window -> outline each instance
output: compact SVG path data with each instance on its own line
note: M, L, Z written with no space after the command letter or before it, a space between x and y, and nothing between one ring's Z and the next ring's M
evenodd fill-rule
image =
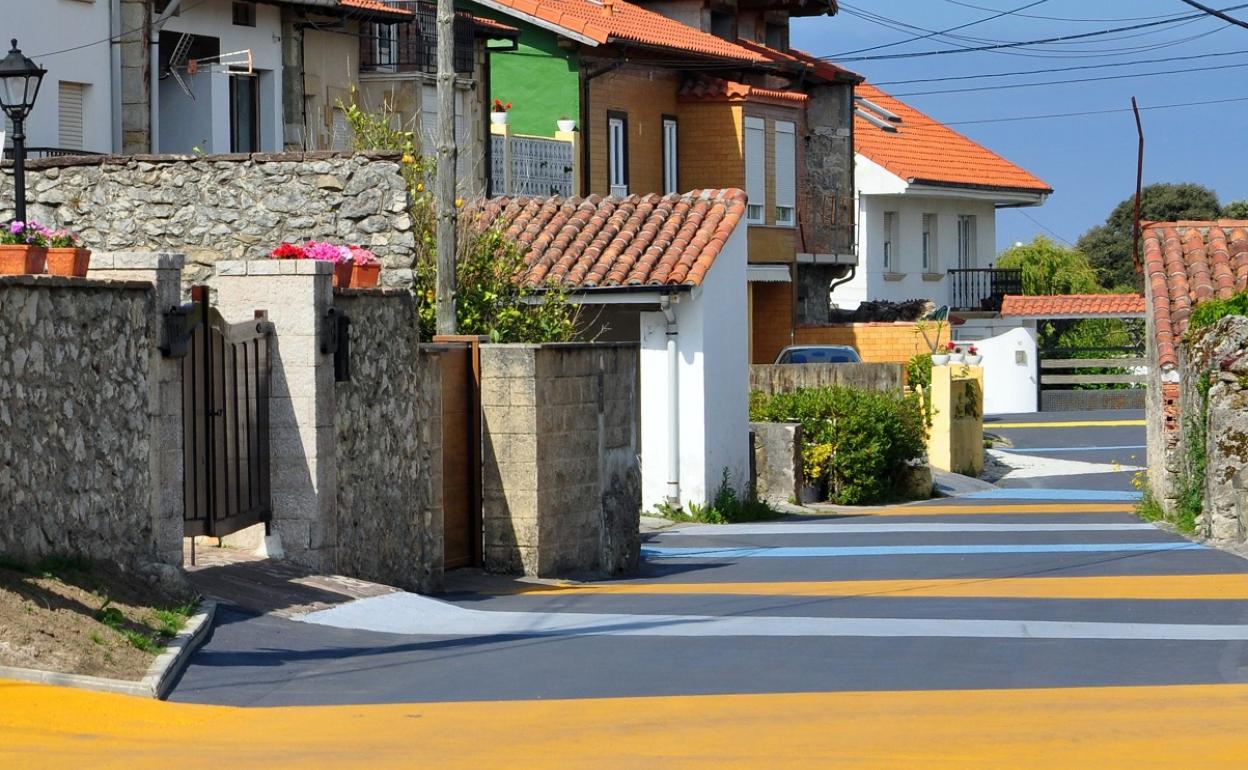
M897 216L896 212L883 212L883 267L886 272L894 272L896 267L895 262L896 224Z
M374 64L378 69L391 70L398 64L398 24L375 24L376 32L374 54Z
M259 144L260 130L258 90L255 77L242 75L230 76L230 108L231 152L240 153L256 152L260 150Z
M711 10L711 34L715 36L726 40L735 41L737 37L736 28L736 19L734 14L727 11Z
M609 194L619 196L628 196L628 160L627 137L627 114L612 111L608 113Z
M936 261L936 214L924 214L922 218L922 270L926 273L934 272Z
M256 27L256 8L253 2L233 2L233 25L237 26Z
M958 220L958 268L963 269L968 269L974 266L976 259L975 248L976 228L975 217L970 215L959 215Z
M779 23L767 22L765 25L765 43L768 47L785 52L789 47L789 28L787 23Z
M775 193L776 197L775 218L777 226L794 226L796 222L795 212L796 194L795 123L778 120L775 124Z
M678 192L678 146L677 142L678 132L678 126L676 117L664 115L662 119L663 137L663 184L665 193L673 193Z
M60 81L58 85L58 146L63 149L72 150L84 150L84 120L83 109L86 84Z
M766 207L765 152L765 124L762 118L745 117L744 122L745 167L747 202L747 224L764 224Z

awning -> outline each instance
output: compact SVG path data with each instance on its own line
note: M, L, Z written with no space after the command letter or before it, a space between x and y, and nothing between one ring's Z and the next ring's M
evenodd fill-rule
M787 283L792 281L789 265L761 265L749 264L747 268L747 282L780 282Z

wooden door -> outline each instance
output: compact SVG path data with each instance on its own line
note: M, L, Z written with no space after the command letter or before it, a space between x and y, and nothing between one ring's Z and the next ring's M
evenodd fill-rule
M449 337L435 337L435 343L441 351L440 357L442 381L444 568L448 570L481 564L483 534L481 522L481 428L479 390L479 348L477 338Z

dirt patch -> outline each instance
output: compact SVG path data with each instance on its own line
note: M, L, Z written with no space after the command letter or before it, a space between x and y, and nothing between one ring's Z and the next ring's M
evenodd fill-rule
M192 596L170 594L137 575L109 565L70 560L50 560L34 567L0 562L0 665L131 680L141 679L165 643L182 627L193 608Z

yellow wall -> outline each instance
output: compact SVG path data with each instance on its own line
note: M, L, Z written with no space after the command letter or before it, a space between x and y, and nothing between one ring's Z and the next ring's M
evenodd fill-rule
M954 364L933 367L931 388L932 420L928 438L929 463L935 468L975 476L982 470L984 457L983 436L983 367Z
M756 282L750 284L752 301L751 310L751 363L772 363L781 350L792 343L793 321L793 284L777 282Z
M905 363L917 354L930 352L930 348L913 322L893 323L856 323L821 326L800 326L795 330L794 344L833 344L853 346L859 353L865 363ZM938 344L948 340L948 325L941 327ZM937 331L933 326L927 333L929 338L936 342Z
M640 195L663 192L662 117L666 115L678 115L678 155L687 132L679 119L676 98L680 78L669 71L634 68L629 67L607 73L590 82L590 137L591 192L606 195L609 191L607 115L610 110L627 114L629 182L629 193ZM690 188L681 179L680 188Z
M678 137L679 179L681 190L731 188L745 188L743 147L742 111L740 106L722 102L681 102L678 106Z

